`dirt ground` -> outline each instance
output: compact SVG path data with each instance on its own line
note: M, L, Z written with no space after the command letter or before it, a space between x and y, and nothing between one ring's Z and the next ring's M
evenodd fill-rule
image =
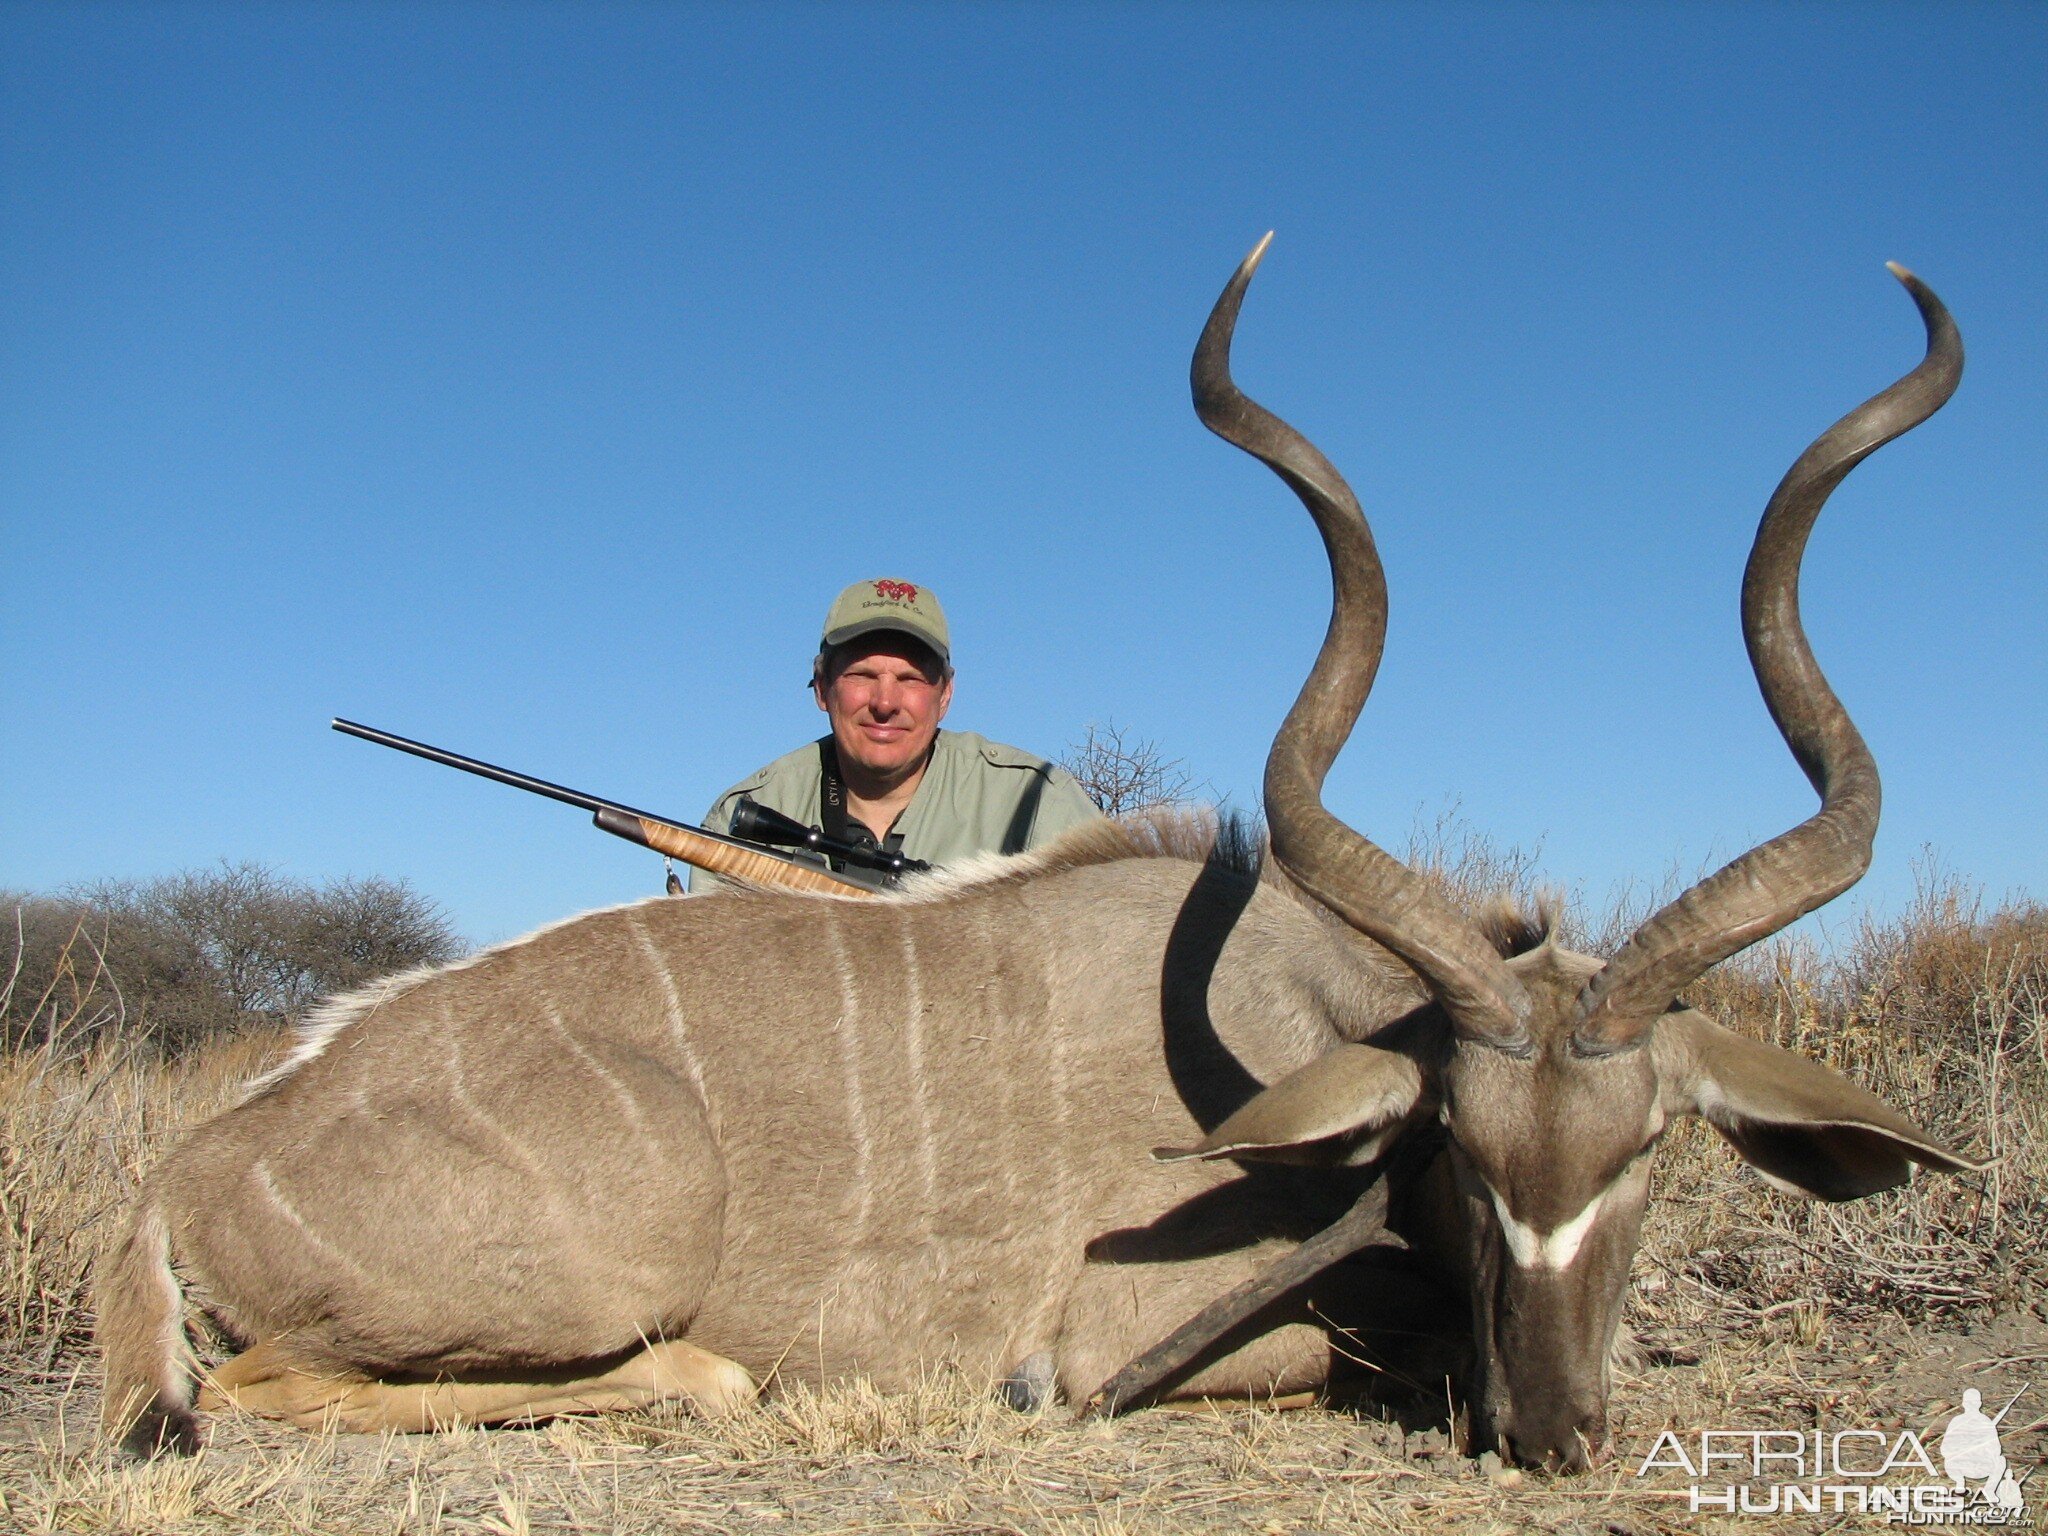
M1664 1429L1912 1428L1933 1448L1966 1385L1982 1391L1988 1411L2025 1389L1999 1430L2029 1505L2020 1529L2048 1529L2048 1324L2031 1308L1939 1332L1900 1321L1836 1325L1791 1307L1743 1326L1667 1339L1648 1328L1617 1384L1617 1456L1601 1471L1571 1479L1521 1473L1453 1452L1445 1413L1414 1392L1375 1407L1152 1409L1112 1423L1080 1423L1064 1408L1019 1415L940 1373L917 1392L887 1398L855 1386L792 1392L718 1424L653 1413L414 1437L310 1436L241 1418L217 1421L206 1453L189 1462L140 1468L111 1465L93 1437L94 1396L83 1381L60 1393L15 1394L0 1425L0 1530L180 1535L211 1532L346 1533L731 1532L903 1532L926 1536L1034 1533L1063 1536L1414 1530L1595 1532L1861 1530L1882 1527L1881 1515L1692 1513L1682 1471L1636 1472Z

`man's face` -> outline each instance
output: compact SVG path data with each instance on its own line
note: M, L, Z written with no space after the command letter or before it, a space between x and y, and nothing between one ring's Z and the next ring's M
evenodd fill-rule
M842 762L893 780L922 764L952 698L952 682L929 651L908 637L884 631L845 646L834 656L831 670L814 686L819 704L828 714Z

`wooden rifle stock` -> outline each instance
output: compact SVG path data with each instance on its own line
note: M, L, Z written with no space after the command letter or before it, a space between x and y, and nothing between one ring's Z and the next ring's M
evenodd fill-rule
M879 895L878 886L797 860L743 840L683 825L539 779L337 717L332 723L334 730L589 810L598 829L723 877L756 886L847 896Z
M869 896L877 894L875 889L846 880L826 870L763 850L742 846L699 829L689 828L622 809L603 807L593 813L594 824L600 829L722 877L756 885L832 894Z

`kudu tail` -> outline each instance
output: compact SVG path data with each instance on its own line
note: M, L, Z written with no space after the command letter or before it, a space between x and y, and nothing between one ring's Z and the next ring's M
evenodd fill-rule
M96 1338L104 1358L105 1381L102 1414L106 1435L133 1456L148 1458L166 1454L189 1454L199 1447L193 1406L194 1378L184 1324L184 1296L171 1268L168 1234L161 1213L147 1200L138 1206L124 1237L103 1256L96 1273Z

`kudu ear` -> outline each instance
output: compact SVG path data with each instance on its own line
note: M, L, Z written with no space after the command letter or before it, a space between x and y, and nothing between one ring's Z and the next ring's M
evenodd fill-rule
M1830 1201L1852 1200L1907 1182L1913 1163L1948 1172L1969 1172L1981 1167L1950 1152L1892 1107L1838 1073L1793 1052L1739 1036L1691 1009L1668 1012L1657 1020L1654 1042L1667 1113L1698 1113L1771 1183L1785 1190Z
M1296 1164L1362 1166L1377 1157L1400 1130L1423 1096L1423 1077L1417 1065L1404 1055L1367 1045L1345 1043L1258 1093L1192 1148L1154 1148L1153 1157L1160 1162L1231 1157Z

